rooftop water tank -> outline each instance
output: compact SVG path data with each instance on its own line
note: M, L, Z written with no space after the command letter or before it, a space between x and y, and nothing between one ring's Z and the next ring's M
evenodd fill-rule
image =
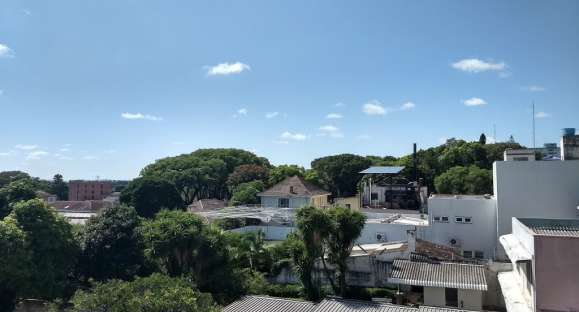
M562 136L566 137L575 136L576 130L575 132L575 128L563 128L562 131Z

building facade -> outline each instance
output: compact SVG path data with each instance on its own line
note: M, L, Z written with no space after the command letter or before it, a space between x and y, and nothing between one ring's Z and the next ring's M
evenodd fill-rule
M264 207L281 208L292 208L294 209L309 205L320 208L328 206L328 196L332 194L306 181L302 177L294 176L285 179L268 189L258 194L261 200L261 205Z
M69 183L69 201L99 200L103 200L108 196L113 193L113 186L111 181L96 181L74 180L70 180Z

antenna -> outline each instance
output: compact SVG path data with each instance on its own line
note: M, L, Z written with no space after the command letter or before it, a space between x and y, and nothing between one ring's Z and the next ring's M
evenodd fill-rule
M536 131L535 124L535 105L533 100L532 105L532 142L533 150L537 149L536 148L536 139L535 135Z
M493 126L493 137L494 143L495 143L499 142L497 141L496 132L496 123L494 123Z

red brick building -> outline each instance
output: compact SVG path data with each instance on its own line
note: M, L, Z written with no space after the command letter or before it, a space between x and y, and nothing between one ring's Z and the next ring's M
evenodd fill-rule
M69 201L99 200L102 200L113 192L113 186L111 181L94 181L74 180L70 180L69 183Z

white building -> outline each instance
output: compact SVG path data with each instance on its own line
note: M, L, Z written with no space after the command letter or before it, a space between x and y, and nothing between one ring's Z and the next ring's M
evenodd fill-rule
M428 199L429 213L429 226L425 239L437 244L453 247L466 258L493 258L497 239L496 232L493 227L496 222L496 202L493 197L489 196L461 195L433 195Z
M535 151L534 149L508 149L504 151L504 161L534 161L536 160L536 156Z

